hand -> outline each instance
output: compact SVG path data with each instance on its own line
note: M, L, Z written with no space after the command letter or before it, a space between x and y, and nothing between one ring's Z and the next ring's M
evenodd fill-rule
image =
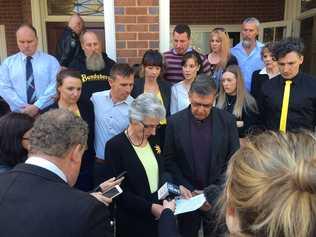
M187 199L192 198L192 194L190 190L189 190L185 187L181 185L179 187L181 193L181 197L185 199Z
M167 201L169 200L164 200L163 203L163 209L164 209L168 208L172 210L172 212L174 212L176 207L176 203L174 198L173 200Z
M35 117L39 112L39 108L32 104L33 105L28 105L24 107L24 109L20 112L27 114L32 117Z
M204 193L203 190L194 190L192 193L193 196L196 196L200 194Z
M112 199L110 198L106 198L108 197L103 196L101 192L92 192L94 193L89 193L93 196L99 201L103 203L107 206L112 202Z
M206 212L210 210L212 206L211 205L209 202L205 201L205 202L199 209L202 211Z
M158 204L152 204L151 208L151 212L153 216L155 216L156 219L159 219L161 214L163 210L164 209L162 205Z
M105 181L99 185L101 189L102 192L104 192L117 185L120 185L122 181L125 178L123 177L119 178L121 179L115 180L115 177L112 178Z

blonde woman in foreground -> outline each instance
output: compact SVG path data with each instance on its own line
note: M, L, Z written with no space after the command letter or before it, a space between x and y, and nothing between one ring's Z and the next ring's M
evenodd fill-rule
M266 132L253 138L233 156L229 163L225 188L222 198L223 212L226 217L226 223L231 236L281 237L312 237L316 236L316 140L315 135L305 132L297 134L280 134L272 132Z

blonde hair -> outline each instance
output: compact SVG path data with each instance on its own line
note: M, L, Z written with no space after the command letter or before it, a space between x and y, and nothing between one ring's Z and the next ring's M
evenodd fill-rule
M247 112L248 109L258 114L258 110L256 102L254 98L249 94L245 88L244 81L240 68L236 65L231 65L226 68L224 72L230 72L235 75L237 83L237 90L236 101L233 110L233 115L237 118L242 118L242 113L243 109ZM223 109L225 108L226 104L226 94L223 87L222 83L220 83L220 88L218 97L216 107Z
M240 222L240 229L242 235L273 237L311 237L316 236L316 138L314 134L308 132L304 132L296 134L290 133L286 134L269 131L251 138L247 144L234 154L229 163L226 175L227 179L221 201L223 205L223 213L229 208L235 208L236 215Z
M216 36L220 39L221 43L220 57L221 59L220 63L218 65L219 67L224 68L225 68L230 57L230 41L229 37L227 33L224 29L220 28L214 28L210 33L210 42L214 36Z

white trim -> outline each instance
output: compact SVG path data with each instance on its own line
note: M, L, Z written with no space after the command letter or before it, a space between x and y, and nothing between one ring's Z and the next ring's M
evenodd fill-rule
M45 42L46 38L44 33L43 30L43 23L42 25L43 18L41 8L40 0L31 0L31 8L32 20L32 24L35 28L37 30L38 40L38 49L43 51L47 45ZM46 48L47 50L47 46Z
M114 60L116 60L116 43L115 24L115 17L114 4L114 0L103 0L104 12L104 29L105 33L106 51L107 55Z
M159 46L160 52L164 52L168 50L169 50L170 46L169 44L170 42L170 0L159 0Z
M303 20L307 18L312 17L316 15L316 8L312 8L314 9L311 9L307 11L304 11L306 12L300 14L298 18L299 20Z
M6 37L5 36L5 27L4 25L0 25L0 62L2 62L7 56Z

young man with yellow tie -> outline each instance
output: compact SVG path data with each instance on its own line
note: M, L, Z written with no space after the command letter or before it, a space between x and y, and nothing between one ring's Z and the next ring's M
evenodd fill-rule
M303 53L304 45L300 39L292 38L287 38L276 43L273 51L273 55L278 63L280 74L265 83L261 89L262 95L258 102L264 126L270 130L278 130L282 132L291 131L296 131L302 129L306 129L314 131L316 123L316 78L301 72L300 67L303 62Z

